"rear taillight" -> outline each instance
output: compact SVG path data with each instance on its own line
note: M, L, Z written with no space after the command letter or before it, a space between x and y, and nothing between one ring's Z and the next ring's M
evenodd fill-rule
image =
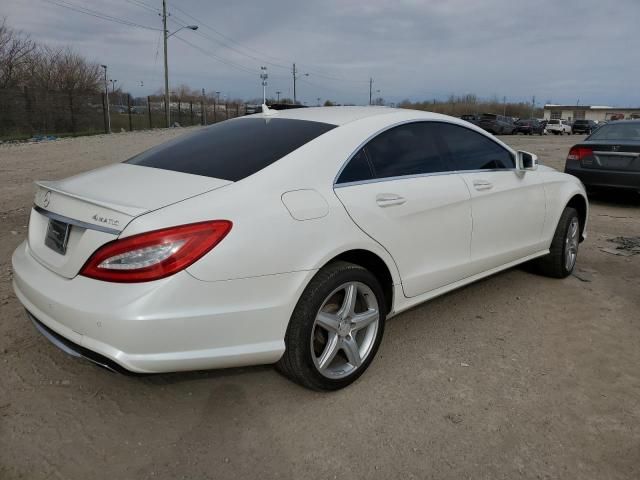
M571 148L569 153L567 157L567 161L580 161L586 157L592 156L593 152L593 149L586 147L579 146L575 146Z
M113 241L99 248L89 259L80 272L81 275L95 279L113 282L144 282L164 278L188 267L216 246L231 230L232 222L225 220L216 220L173 227L149 232Z

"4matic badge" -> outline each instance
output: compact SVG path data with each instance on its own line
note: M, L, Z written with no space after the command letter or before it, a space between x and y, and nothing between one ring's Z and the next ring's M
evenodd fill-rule
M101 216L102 215L94 214L91 218L97 222L103 223L103 224L111 226L119 226L120 222L119 220Z

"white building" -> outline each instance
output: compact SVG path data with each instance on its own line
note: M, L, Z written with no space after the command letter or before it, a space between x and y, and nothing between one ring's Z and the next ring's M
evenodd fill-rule
M544 119L563 119L571 121L578 119L582 119L600 121L640 118L640 108L626 107L595 106L583 105L562 105L548 104L544 106Z

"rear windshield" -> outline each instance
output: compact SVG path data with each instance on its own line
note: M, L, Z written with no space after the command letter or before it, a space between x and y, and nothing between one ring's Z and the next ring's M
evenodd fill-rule
M481 117L481 119L486 120L495 120L497 119L497 115L493 114L483 114Z
M245 118L222 122L203 129L195 133L152 148L126 161L126 163L233 181L237 181L247 177L270 165L303 145L336 127L335 125L311 121L271 118Z
M557 120L549 120L548 124L558 124L561 123Z
M629 123L620 122L618 123L612 123L604 125L596 130L588 139L591 140L610 140L614 141L621 140L633 140L640 141L640 123L635 122Z
M588 120L575 120L574 124L588 124Z

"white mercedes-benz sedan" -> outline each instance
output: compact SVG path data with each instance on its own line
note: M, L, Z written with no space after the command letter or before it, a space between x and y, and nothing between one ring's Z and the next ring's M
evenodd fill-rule
M38 182L27 238L13 254L14 290L37 329L60 348L114 370L151 373L275 363L282 374L312 389L339 389L356 380L372 362L383 336L386 319L424 301L528 260L543 274L563 279L574 270L579 243L584 239L589 204L582 184L574 177L538 164L535 154L517 152L469 122L438 114L380 107L327 107L265 112L208 126L127 160L59 181Z

